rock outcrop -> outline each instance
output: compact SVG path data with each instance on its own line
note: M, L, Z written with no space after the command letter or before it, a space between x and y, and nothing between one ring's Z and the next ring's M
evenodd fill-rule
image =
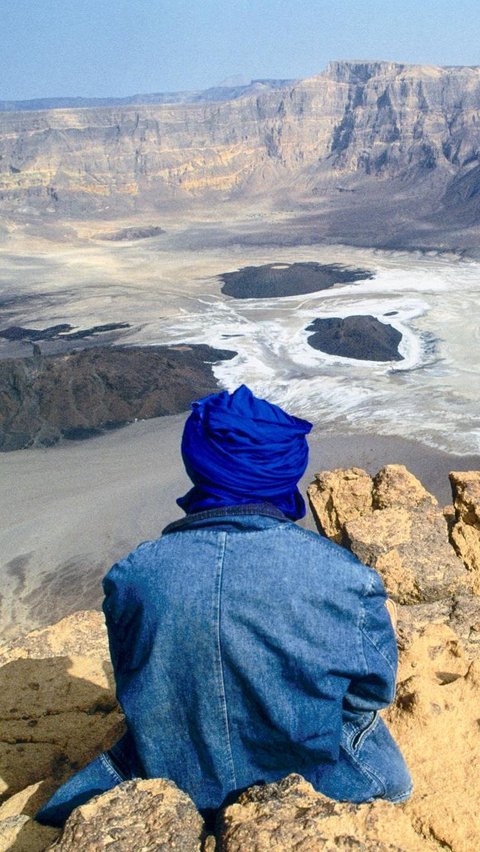
M444 199L443 220L451 208L451 224L461 215L464 225L479 223L480 68L474 67L445 68L407 65L390 62L334 62L319 76L277 88L253 88L237 100L204 103L137 104L105 107L0 113L0 201L4 209L21 214L40 209L53 213L91 216L106 207L110 213L140 210L194 199L254 197L260 193L301 200L306 197L314 204L327 197L348 216L363 185L374 189L380 179L382 196L386 205L391 194L383 184L400 179L394 194L392 211L410 197L409 211L415 221L423 207L433 216Z
M218 816L215 839L208 832L190 800L169 781L130 781L74 811L54 849L99 850L112 843L117 850L172 849L235 852L363 850L367 852L418 852L449 849L453 852L471 852L480 846L480 615L480 600L475 581L479 551L474 539L460 558L456 554L455 526L463 524L476 532L480 506L477 473L452 473L454 504L444 516L436 501L404 467L389 464L373 479L359 469L318 473L310 490L310 498L320 526L333 539L359 548L382 573L387 586L400 603L398 633L400 659L396 701L384 715L409 764L415 784L412 798L399 806L380 801L362 805L341 804L321 796L300 776L292 775L278 783L248 789ZM35 631L0 650L0 698L1 772L4 803L0 807L0 850L39 852L49 847L60 832L37 825L31 817L63 779L122 734L122 717L115 703L104 625L100 613L85 612L70 616L52 627ZM369 524L378 534L378 543L365 532Z
M173 782L159 779L128 781L76 809L67 821L61 839L52 847L59 852L76 852L81 849L102 850L112 846L119 852L165 852L174 849L184 852L201 852L205 832L203 820L189 797L180 791Z
M337 264L322 264L315 262L298 262L296 263L278 263L244 267L238 270L222 274L221 278L223 282L222 293L239 299L254 298L280 298L295 295L312 293L333 287L336 284L350 283L373 278L373 273L366 269L341 266Z
M308 337L309 346L331 355L362 360L379 361L400 361L404 357L399 353L398 346L402 339L402 334L392 326L379 320L375 317L368 315L351 315L343 318L337 317L316 318L305 330L315 332Z
M53 445L63 436L69 438L84 438L97 433L103 428L109 428L139 419L145 419L186 411L193 400L219 390L211 369L212 362L232 357L235 353L202 345L180 345L172 347L97 347L55 356L42 356L37 353L32 358L0 360L0 451L9 451L32 446Z
M76 613L53 627L36 631L0 651L0 801L47 778L47 787L58 784L97 753L115 742L123 732L123 717L116 702L103 618L101 613Z
M386 802L379 802L372 806L360 806L341 804L326 798L315 792L312 786L299 775L290 775L279 783L251 788L239 797L238 801L226 809L221 819L217 852L266 852L273 849L277 852L321 852L351 851L367 852L414 852L439 849L437 845L426 838L421 839L402 809Z
M462 560L466 568L473 573L472 582L476 593L480 595L480 471L471 472L451 472L450 478L453 494L455 515L451 530L451 541L458 555Z
M355 468L318 474L308 490L309 499L320 529L324 534L347 547L362 561L379 571L392 598L402 604L440 600L472 588L472 577L450 544L447 519L435 500L402 465L390 465L382 469L373 480L365 471Z

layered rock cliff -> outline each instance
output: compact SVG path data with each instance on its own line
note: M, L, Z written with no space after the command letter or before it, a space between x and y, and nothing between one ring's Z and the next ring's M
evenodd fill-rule
M137 105L0 114L0 203L4 209L16 212L40 209L66 214L89 214L104 209L125 211L195 199L246 197L265 192L278 198L321 200L326 195L347 209L352 199L339 198L342 192L357 191L364 183L378 188L378 181L401 181L402 192L424 198L426 192L430 211L440 204L460 210L465 224L478 222L480 199L480 68L410 66L388 62L334 62L319 76L280 88L263 88L231 101ZM418 181L425 185L419 194Z
M191 801L168 780L130 781L73 812L55 850L101 850L110 844L120 851L181 849L185 852L234 852L367 850L381 852L418 852L449 849L453 852L471 852L479 847L480 770L480 603L478 578L480 569L480 472L452 473L453 503L444 513L435 500L405 468L391 464L373 478L358 469L320 473L312 484L309 497L323 533L349 547L381 571L390 593L400 603L398 637L400 652L397 699L385 716L408 761L415 785L412 798L400 806L381 801L363 805L339 804L320 795L300 776L290 776L276 784L250 788L219 815L215 838L206 828ZM50 848L60 832L36 824L31 817L65 777L119 737L124 725L115 701L103 618L98 612L71 615L55 626L35 631L0 650L0 774L1 780L0 849L37 852Z

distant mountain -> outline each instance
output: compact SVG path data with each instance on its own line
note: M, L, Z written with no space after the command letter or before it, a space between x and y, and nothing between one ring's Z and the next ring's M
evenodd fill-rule
M233 199L250 205L258 196L316 219L310 237L395 246L417 242L419 246L477 243L480 223L480 67L445 68L376 62L332 62L321 75L302 81L254 81L247 87L213 90L166 102L135 104L0 113L0 208L12 215L26 216L45 210L52 216L95 216L107 210L109 216L153 209L164 210L171 204L212 203ZM296 239L289 227L281 239Z
M231 100L241 97L246 94L262 92L267 89L281 88L296 82L290 79L273 80L269 79L256 79L246 83L231 81L224 81L220 85L203 90L145 94L137 94L125 97L90 98L78 97L60 97L12 101L0 100L0 112L18 112L61 109L107 107L150 104L192 103Z

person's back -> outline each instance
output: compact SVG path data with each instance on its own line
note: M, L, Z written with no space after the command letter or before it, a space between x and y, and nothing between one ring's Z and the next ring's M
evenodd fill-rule
M74 805L130 776L165 777L175 781L207 814L246 786L278 779L292 772L300 772L320 791L338 800L367 801L380 796L397 802L408 796L412 785L403 758L376 711L393 701L397 658L395 636L385 604L386 596L380 576L342 548L291 522L305 512L303 501L294 485L306 466L305 434L311 426L252 396L243 387L230 397L227 393L202 400L187 423L182 446L184 461L195 486L180 502L188 516L170 525L156 542L147 542L111 569L104 580L105 610L118 697L126 716L128 733L111 751L100 756L64 786L40 812L40 820L60 824ZM228 469L228 459L235 458L236 469ZM210 467L216 474L212 485L208 479ZM249 491L263 502L248 500ZM213 433L216 443L207 443Z
M336 545L296 526L270 505L234 507L196 514L172 525L158 541L145 544L107 575L105 609L109 625L118 694L147 777L168 777L189 793L200 808L218 808L228 794L259 781L271 781L297 770L321 787L321 774L338 761L343 713L358 708L357 733L371 721L371 711L390 703L395 691L396 647L385 604L385 595L379 576ZM371 786L370 797L386 792Z

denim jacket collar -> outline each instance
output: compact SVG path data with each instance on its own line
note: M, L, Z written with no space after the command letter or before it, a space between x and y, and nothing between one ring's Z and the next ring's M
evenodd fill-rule
M171 523L162 531L162 535L183 530L192 528L201 523L210 520L213 522L236 517L243 517L246 522L245 526L248 526L248 516L264 516L282 522L292 523L284 513L271 503L266 502L226 506L190 514L183 518Z

